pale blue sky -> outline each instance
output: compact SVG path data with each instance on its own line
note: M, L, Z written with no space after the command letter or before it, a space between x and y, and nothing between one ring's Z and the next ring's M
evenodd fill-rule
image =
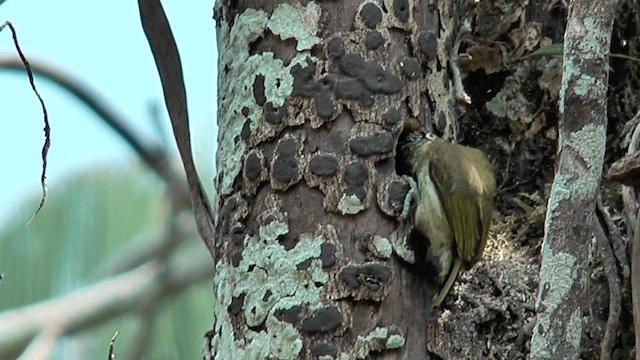
M137 1L102 1L68 0L45 1L27 0L8 0L0 6L0 23L10 20L16 28L22 49L28 55L35 55L60 65L103 94L114 104L115 108L133 121L133 127L150 139L156 136L150 121L148 106L151 101L162 102L162 92L153 60L140 24ZM200 168L212 169L216 135L215 127L217 70L215 42L215 23L212 19L213 0L179 1L165 1L163 3L180 50L188 95L188 102L197 163ZM30 89L26 75L0 70L0 224L15 211L25 197L39 191L40 155L43 138L40 106ZM36 84L47 105L52 129L48 177L49 190L75 171L96 164L126 162L132 154L126 145L102 124L95 120L95 116L77 101L43 79L36 78ZM0 32L0 52L15 54L10 32L6 29Z

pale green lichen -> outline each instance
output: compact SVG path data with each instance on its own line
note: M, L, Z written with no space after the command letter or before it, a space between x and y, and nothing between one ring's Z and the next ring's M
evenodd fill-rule
M415 257L415 252L410 248L406 245L406 241L400 239L392 242L393 249L398 256L405 261L411 264L414 264L416 260Z
M566 338L567 342L572 345L573 348L578 349L580 348L580 343L582 332L582 316L580 308L574 310L571 316L567 325Z
M309 2L305 8L295 7L288 4L280 4L274 10L268 25L269 29L276 35L278 35L283 39L288 39L293 38L297 40L296 50L300 51L305 50L309 50L315 45L320 43L321 39L315 35L318 30L318 24L321 13L321 8L313 2Z
M356 355L355 353L357 359L363 359L367 357L372 348L376 349L379 345L371 343L374 342L378 343L382 340L387 340L388 335L389 331L387 327L377 327L365 336L360 335L358 336L354 345L354 349L356 349Z
M565 182L560 182L558 177L552 184L552 188L550 194L548 202L546 215L544 225L544 233L548 234L550 229L549 226L553 223L553 218L557 214L560 203L570 198L571 194L570 190L565 187Z
M359 198L354 194L348 196L344 193L338 204L338 209L342 215L349 214L355 214L363 210L364 206Z
M584 18L584 25L578 23L579 27L575 33L583 35L582 39L576 44L580 56L584 59L592 59L597 56L604 58L606 49L603 48L603 45L608 43L607 39L610 35L610 29L608 30L602 26L602 22L593 20L595 19L589 15Z
M372 340L379 339L386 339L388 335L388 329L385 327L376 327L375 329L365 336L359 336L357 337L358 341L363 341L368 342Z
M318 357L318 360L334 360L336 359L332 356L328 355L322 355Z
M533 333L530 359L548 359L554 353L558 343L551 340L557 339L560 334L556 334L553 329L563 329L562 324L552 324L553 318L556 310L569 295L570 290L578 279L577 262L574 256L564 253L556 253L548 245L547 239L544 239L542 247L543 259L540 272L541 284L541 289L538 294L536 305L536 309L546 308L544 312L539 312ZM566 327L565 332L566 336L573 339L575 328ZM579 348L579 339L577 349Z
M389 258L392 254L393 250L392 246L390 242L387 238L379 236L380 235L375 235L373 238L373 245L378 256L382 258Z
M595 77L583 74L581 74L575 82L574 91L577 95L584 96L594 89L594 87L597 83Z
M590 98L599 98L606 97L607 85L596 78L582 73L582 66L584 62L599 58L604 60L606 57L606 52L608 48L610 31L603 27L601 22L595 20L590 16L585 16L584 22L578 21L570 21L567 27L574 34L579 34L579 39L577 35L568 36L569 40L565 43L565 48L574 49L576 55L572 61L564 61L563 66L562 86L560 92L560 98L559 109L561 113L565 113L565 96L566 92L572 90L578 95L583 96L591 94Z
M308 34L304 33L303 29L316 32L320 9L311 1L304 10L298 10L288 5L279 7L271 18L262 10L249 9L235 18L232 26L221 20L218 35L219 61L218 66L222 73L219 80L218 149L216 156L216 166L221 177L217 181L216 188L219 195L231 194L233 181L241 171L242 159L246 146L239 136L248 120L251 132L255 130L263 113L262 107L257 105L253 93L253 84L257 75L264 76L266 101L280 107L293 90L293 78L290 72L291 68L299 64L306 66L306 60L311 56L309 50L298 52L287 66L271 52L266 52L250 55L249 51L252 43L264 35L267 30L275 29L284 36L294 37L302 48L311 47L315 40ZM289 21L283 22L282 17L288 17Z
M583 197L588 197L595 193L600 179L600 170L602 166L606 138L605 134L605 130L604 126L589 123L581 129L570 134L566 142L562 137L560 140L562 148L571 148L572 153L568 155L561 153L560 164L564 171L557 174L553 184L551 195L549 201L549 209L545 226L549 224L555 210L560 202L567 200L576 196ZM565 158L569 156L576 157L580 160L576 161L572 158Z
M543 240L542 250L543 260L540 271L541 286L546 291L540 291L538 295L538 308L543 305L548 309L545 312L550 314L554 312L559 305L567 298L572 287L578 275L575 257L569 254L561 252L556 253L553 249L549 247L547 239ZM542 297L543 292L546 292L544 300ZM544 288L545 283L549 286Z
M404 337L400 335L396 334L392 334L387 340L386 345L387 349L395 349L400 348L404 346L406 341Z
M302 235L294 248L287 250L279 243L278 238L288 232L288 224L275 220L259 228L257 236L246 236L242 258L238 266L234 267L221 261L217 264L214 284L216 284L216 319L214 330L216 334L212 340L212 347L217 350L218 359L260 359L272 357L280 359L294 359L298 357L303 347L301 336L293 326L276 318L274 314L277 310L288 309L297 305L307 305L312 310L322 306L318 284L325 284L328 280L328 275L322 270L322 263L318 258L321 252L321 245L327 240L320 236ZM246 327L241 334L234 336L233 327L229 320L227 310L233 298L245 295L241 310L246 320ZM297 270L297 264L309 259L313 259L306 270ZM264 330L258 332L252 331L249 327L257 326L264 324Z
M487 110L496 116L506 118L515 122L519 121L520 117L524 114L531 105L530 103L522 94L519 83L513 78L508 78L499 92L490 100L485 105Z

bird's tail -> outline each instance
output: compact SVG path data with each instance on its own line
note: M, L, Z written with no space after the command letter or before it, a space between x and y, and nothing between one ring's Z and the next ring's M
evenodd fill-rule
M440 290L434 298L432 303L434 307L438 307L442 302L450 290L454 283L462 266L462 259L458 257L455 261L453 265L446 281Z

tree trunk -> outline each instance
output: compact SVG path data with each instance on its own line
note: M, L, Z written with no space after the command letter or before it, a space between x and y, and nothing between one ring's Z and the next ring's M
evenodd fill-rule
M409 186L395 173L395 148L403 120L411 116L425 120L435 116L440 123L454 124L452 86L444 68L436 69L437 49L444 55L452 45L450 32L438 40L440 18L436 7L423 2L401 1L368 2L350 1L316 3L245 1L219 3L216 9L220 55L220 92L218 170L218 212L216 254L216 321L211 336L211 355L218 359L315 358L323 356L363 358L375 353L381 358L418 359L426 357L426 325L433 291L421 275L411 272L393 252L414 256L403 244L407 231L396 220ZM448 31L453 30L447 10Z

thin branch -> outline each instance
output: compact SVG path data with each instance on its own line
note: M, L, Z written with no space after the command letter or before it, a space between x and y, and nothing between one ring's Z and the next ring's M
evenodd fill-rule
M42 108L44 127L45 140L41 151L42 161L41 183L42 193L41 200L36 210L28 222L29 225L45 204L47 192L46 187L46 180L47 158L50 145L50 126L46 106L42 97L36 87L32 69L29 62L23 53L18 42L16 31L11 22L7 21L0 25L0 31L2 31L5 26L9 28L12 34L14 45L19 56L20 63L26 71L31 87L38 99Z
M108 360L114 360L116 359L115 350L115 341L118 335L118 332L116 331L112 338L111 337L109 348L108 356Z
M59 67L37 58L31 58L30 64L34 73L47 79L67 91L94 112L108 127L116 132L134 151L142 160L150 168L168 185L174 201L182 209L187 201L183 200L187 198L186 191L181 180L171 168L165 149L158 146L152 146L145 143L128 124L133 123L115 111L115 107L96 91ZM12 71L24 71L24 65L18 57L0 54L0 69Z
M622 273L623 280L628 281L630 274L630 269L629 260L627 254L627 247L624 242L620 231L604 207L600 196L598 196L596 206L601 218L606 226L606 233L609 234L609 237L614 254Z
M600 360L610 360L612 355L613 348L615 344L619 327L621 308L621 282L616 264L616 260L609 240L602 227L601 222L594 218L594 232L597 244L604 268L609 289L609 307L607 323L604 335L601 341L601 347ZM602 209L598 212L602 213Z
M190 285L211 277L214 273L210 255L200 249L190 249L174 255L166 265L153 261L131 271L88 286L65 296L5 312L0 314L0 354L10 354L23 347L32 339L50 326L60 324L64 327L63 334L67 335L86 329L134 309L150 297L163 298L178 294Z
M636 213L638 210L638 205L636 199L636 193L635 189L629 186L622 186L622 195L623 207L625 211L625 218L627 227L627 231L631 239L635 229L637 220ZM631 133L629 144L627 150L627 155L634 154L640 147L640 126L638 126L640 119L640 110L634 117L634 118L627 122L624 129L626 133Z
M631 272L632 294L632 306L634 319L635 337L636 360L640 360L640 284L640 221L636 220L636 224L632 239L632 267ZM636 219L640 219L640 209L636 215Z

